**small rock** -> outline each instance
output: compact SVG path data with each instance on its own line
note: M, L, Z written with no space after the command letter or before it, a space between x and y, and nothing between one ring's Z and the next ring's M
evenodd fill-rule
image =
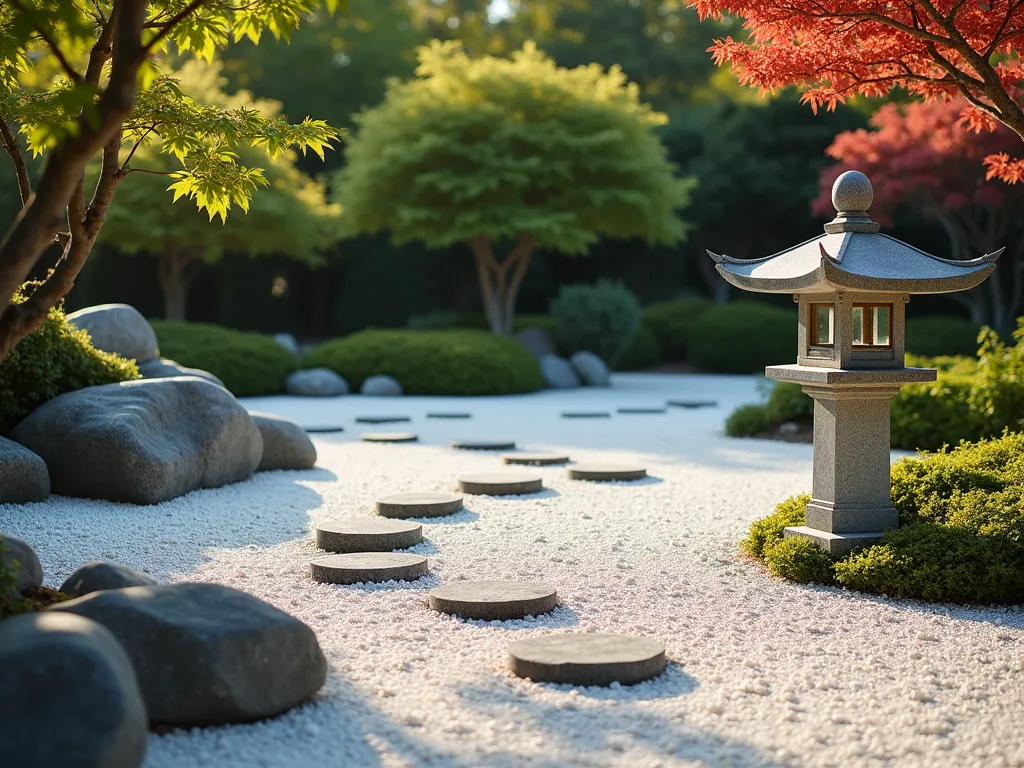
M170 359L163 358L152 360L138 366L143 379L149 379L188 376L192 376L200 378L222 387L224 386L223 382L216 376L204 370L186 367Z
M552 355L556 354L556 347L549 333L545 329L536 327L524 329L515 335L515 339L521 343L533 356L539 360L548 355Z
M610 382L610 371L602 359L593 353L585 351L578 351L570 359L570 363L585 386L608 386Z
M276 333L272 338L279 344L293 354L298 355L300 354L300 347L295 336L289 333Z
M121 646L108 630L93 621L74 615L44 612L13 617L0 624L0 765L21 768L55 768L63 765L78 768L135 768L143 763L148 735L148 718L132 665Z
M799 433L800 429L799 425L793 422L785 422L780 425L779 430L780 435L784 437L791 437L795 436Z
M42 458L28 449L13 441L0 437L0 504L17 504L35 501L42 501L48 499L50 488L50 480L46 465Z
M329 369L321 367L293 372L287 377L285 387L287 393L293 395L321 397L347 395L350 390L347 381L337 373Z
M361 394L367 395L384 396L400 396L404 394L402 386L395 378L385 375L377 375L367 378L363 383L361 389Z
M19 594L42 585L43 573L40 561L33 549L23 539L7 534L0 534L0 560L5 570L13 570L15 577L15 588Z
M157 358L159 354L157 337L149 323L134 307L126 304L104 304L78 310L67 315L67 320L79 328L88 332L95 347L105 352L117 354L125 358L134 359L141 364Z
M317 451L304 429L288 419L276 415L260 413L250 413L251 418L258 428L263 438L263 449L262 458L257 471L280 470L299 470L313 468L317 459Z
M59 591L73 598L81 597L94 592L138 586L156 585L158 582L154 579L122 564L106 561L95 561L81 566L64 582Z
M548 354L540 359L541 370L548 388L575 388L580 386L579 377L570 362L556 355Z
M104 625L121 643L133 663L151 723L187 727L252 721L279 715L311 697L325 683L327 664L313 631L302 622L246 593L218 584L184 583L101 591L47 609L88 617Z

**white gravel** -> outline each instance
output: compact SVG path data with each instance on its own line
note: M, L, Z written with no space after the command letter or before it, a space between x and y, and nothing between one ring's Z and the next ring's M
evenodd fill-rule
M315 471L262 473L248 482L145 507L58 498L28 506L0 506L0 529L24 537L38 549L50 585L58 585L81 562L109 557L167 580L230 583L278 606L314 626L332 667L328 682L314 703L271 722L153 736L147 767L542 766L985 766L1024 765L1023 616L1020 611L909 603L778 582L738 556L736 545L750 522L780 499L810 487L810 446L724 438L723 418L736 403L755 399L752 378L622 374L611 389L545 393L513 398L275 398L245 401L252 410L273 411L307 424L342 423L346 433L316 437L320 458ZM450 489L458 474L501 468L497 454L452 451L446 443L464 437L512 438L528 450L568 450L574 459L643 461L654 478L631 484L590 484L566 480L564 467L538 468L549 491L517 498L467 497L467 510L449 519L423 521L427 541L413 549L430 557L432 575L412 584L341 587L314 584L307 574L312 526L319 521L369 514L375 496L405 491ZM504 669L507 644L528 634L567 631L633 632L663 639L673 663L663 677L628 689L579 689L515 680ZM543 580L556 584L564 606L548 617L501 623L467 622L432 613L425 606L426 590L444 582L486 578ZM359 443L355 415L409 414L422 444L379 445ZM611 420L564 420L562 410L658 405L670 397L714 398L722 407L654 415L615 415ZM472 421L426 420L427 410L470 410Z

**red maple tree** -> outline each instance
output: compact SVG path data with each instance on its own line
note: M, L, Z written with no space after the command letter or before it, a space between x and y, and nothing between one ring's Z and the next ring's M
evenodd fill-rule
M831 198L832 184L841 173L856 168L871 177L875 192L872 217L891 226L893 214L900 209L910 210L941 227L948 238L951 259L968 259L1008 246L999 268L986 283L969 292L952 294L948 297L967 306L974 322L988 324L1000 330L1010 330L1024 296L1024 244L1018 214L1024 201L1024 190L988 179L980 162L986 157L1015 150L1021 141L1014 132L1001 125L979 137L963 131L959 124L962 111L967 105L961 98L942 102L915 102L904 107L894 104L883 105L870 119L871 130L862 129L840 133L825 152L839 162L822 172L819 195L812 205L815 214L834 216Z
M930 101L960 98L966 101L959 115L960 128L977 132L993 130L1000 122L1024 140L1024 111L1020 101L1023 70L1019 56L1024 33L1024 0L686 0L703 18L731 13L742 18L749 33L747 40L717 39L711 50L717 64L732 63L742 83L769 90L796 84L804 89L803 100L816 110L822 106L832 109L853 95L880 96L899 86ZM1024 161L1003 150L983 157L989 177L1012 183L1024 180Z

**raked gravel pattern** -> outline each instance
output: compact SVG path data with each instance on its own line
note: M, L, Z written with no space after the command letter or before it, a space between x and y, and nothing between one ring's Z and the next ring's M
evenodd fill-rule
M25 538L39 550L49 585L59 585L80 563L108 557L168 581L219 581L247 591L308 622L315 630L332 667L327 683L314 702L273 721L152 736L145 765L151 768L232 767L563 766L1024 766L1024 615L1020 610L917 604L778 582L738 556L736 545L751 520L768 512L776 501L810 487L810 446L727 439L721 435L723 418L735 404L756 399L752 378L625 374L610 389L555 392L512 398L402 398L422 437L419 445L372 445L349 432L317 437L317 470L263 473L244 483L146 507L59 498L23 507L0 506L0 529ZM446 448L453 439L507 434L526 450L563 450L579 461L642 462L652 477L633 483L580 483L567 479L564 467L539 467L546 490L518 498L468 497L466 510L448 518L422 520L427 541L410 550L430 557L431 574L415 583L339 587L314 583L307 575L315 523L371 512L374 497L405 491L452 489L459 474L500 469L501 456ZM592 689L530 683L507 672L506 647L520 638L565 631L645 634L665 641L671 664L662 677L631 687ZM463 578L541 580L557 587L562 606L546 617L504 622L463 621L425 608L428 589ZM326 403L290 398L248 400L251 409L279 413L305 423L350 423L374 398L349 396ZM557 418L564 409L658 406L669 397L719 400L720 408L673 410L640 423L634 418L574 422ZM439 408L472 411L472 422L425 421L425 413Z

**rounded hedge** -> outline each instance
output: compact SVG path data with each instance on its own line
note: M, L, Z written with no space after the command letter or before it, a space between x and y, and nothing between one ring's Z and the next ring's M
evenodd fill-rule
M635 295L624 284L601 279L593 284L565 285L549 306L554 323L554 334L560 349L570 355L579 351L588 351L597 355L610 367L614 367L622 355L628 348L641 321L641 307Z
M661 347L656 336L646 324L640 323L629 346L620 358L616 366L616 370L625 371L633 371L657 365L663 360Z
M906 322L905 338L907 351L914 354L928 357L951 356L975 356L979 347L978 337L981 327L967 319L943 316L909 317Z
M679 299L650 305L643 310L643 322L653 333L660 347L663 361L682 362L688 359L688 346L691 329L696 319L715 306L709 299L698 297L685 297Z
M795 363L797 351L797 312L755 302L734 302L713 307L697 317L691 328L688 341L690 362L709 372L732 373L747 373L762 372L767 365Z
M61 394L87 387L119 382L140 378L137 366L133 361L98 350L93 346L88 333L68 323L61 305L51 309L42 326L17 344L0 366L0 433L5 434L43 403ZM22 300L20 292L14 299L16 303Z
M158 320L150 322L157 335L161 354L184 366L208 371L220 379L228 390L238 397L264 396L284 393L287 376L300 368L299 358L269 336L230 329L218 325Z
M483 331L465 330L421 331L394 330L366 330L347 337L322 344L311 351L306 360L307 367L326 367L340 374L357 390L365 379L373 375L386 374L398 379L407 394L462 395L498 395L531 392L543 388L544 382L538 362L518 341Z

